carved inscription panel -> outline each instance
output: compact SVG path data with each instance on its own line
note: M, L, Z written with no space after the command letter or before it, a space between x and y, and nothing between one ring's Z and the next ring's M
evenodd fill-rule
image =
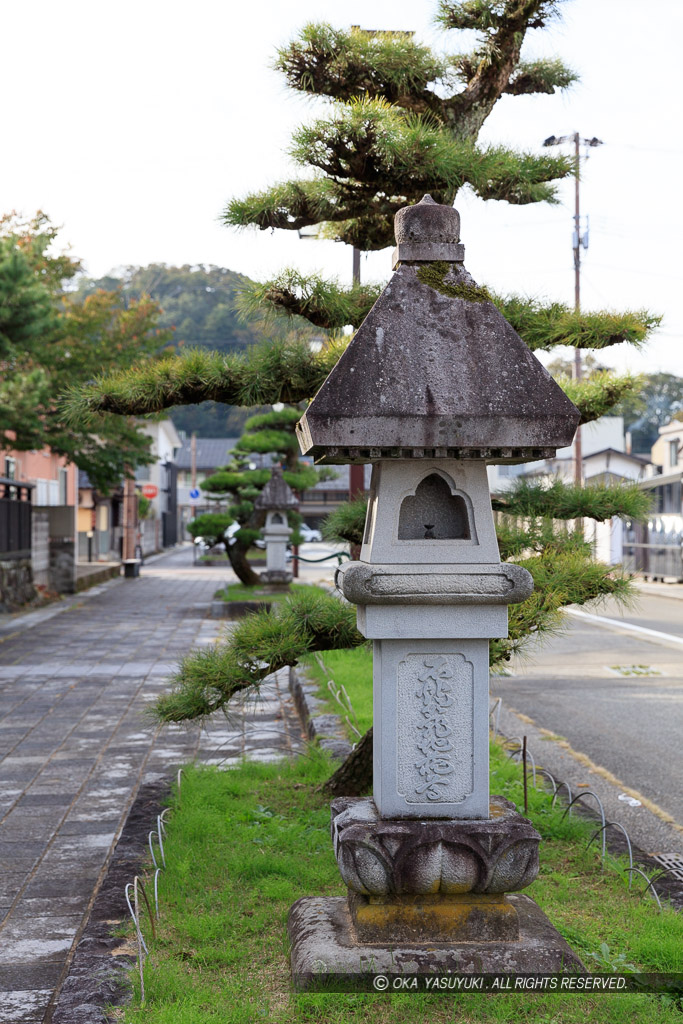
M461 654L454 653L436 654L408 654L398 663L397 728L398 791L408 803L458 803L470 795L474 787L473 709L474 701L474 672L472 663Z

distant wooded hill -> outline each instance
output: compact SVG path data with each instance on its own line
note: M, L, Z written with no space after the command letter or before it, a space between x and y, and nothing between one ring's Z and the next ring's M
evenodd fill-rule
M131 300L147 293L162 307L160 326L174 329L173 345L179 349L183 347L203 347L225 352L240 351L260 340L263 332L258 324L240 321L234 306L237 292L249 279L226 268L204 265L175 267L162 264L153 264L145 267L127 267L98 279L81 277L77 287L81 294L89 294L98 289L119 290ZM205 401L199 405L173 408L170 413L176 428L205 437L238 436L250 411Z

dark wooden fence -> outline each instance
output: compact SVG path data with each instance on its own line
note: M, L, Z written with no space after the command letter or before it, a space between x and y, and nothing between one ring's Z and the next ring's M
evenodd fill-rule
M27 558L31 556L31 515L32 511L31 500L32 485L0 477L0 559Z

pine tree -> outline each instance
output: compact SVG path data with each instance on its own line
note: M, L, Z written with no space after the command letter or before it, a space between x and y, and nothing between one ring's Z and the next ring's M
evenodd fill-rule
M299 447L294 431L302 413L290 405L247 418L244 433L231 453L232 461L199 484L209 498L227 504L226 512L204 514L196 518L188 528L193 536L204 535L219 539L234 521L240 525L226 547L231 566L241 582L248 586L258 585L260 578L248 562L247 555L250 548L261 535L264 515L255 508L255 502L271 476L271 467L255 466L254 457L273 456L283 467L283 478L296 494L313 487L319 480L332 478L337 474L328 468L317 470L299 459ZM297 531L302 519L298 512L289 510L288 523L293 529L292 542L296 544L301 539Z
M438 18L446 28L477 30L480 41L471 53L441 56L407 38L332 30L329 26L307 26L298 39L280 51L277 64L293 88L332 100L332 113L297 131L293 155L316 173L228 204L226 223L290 229L321 223L323 231L367 251L392 244L394 212L429 191L438 202L450 202L465 183L482 197L518 203L554 200L556 180L574 171L565 159L477 145L477 134L498 99L505 94L551 93L570 84L575 75L557 60L525 62L520 53L527 31L545 26L559 5L551 0L443 0ZM340 284L287 271L274 280L254 285L245 296L244 307L301 316L329 333L320 353L288 341L235 360L196 353L164 365L110 376L73 396L77 410L150 411L210 397L236 404L281 401L298 403L312 397L343 348L337 329L362 322L380 287ZM501 557L515 559L533 574L536 590L528 601L511 609L509 638L491 644L491 665L499 665L533 639L558 629L563 606L629 593L629 582L619 571L596 562L574 521L583 518L637 517L645 513L648 499L636 488L575 487L556 482L550 486L521 484L495 502ZM258 682L271 669L294 663L309 651L362 644L351 610L324 593L290 597L276 617L254 616L221 645L184 660L173 691L159 702L156 713L167 722L199 717L225 706L235 692ZM532 350L548 350L559 344L596 351L622 341L640 344L659 320L647 311L578 313L562 304L497 295L491 288L483 289ZM560 380L585 422L597 419L638 386L637 378L599 373L581 381ZM357 544L362 533L366 504L361 500L339 509L327 524L328 536ZM358 784L357 764L349 764L336 779L342 786ZM438 276L442 269L435 263L429 271Z
M58 399L70 384L91 379L97 371L126 365L146 354L153 355L171 335L156 328L160 309L145 296L124 305L118 293L97 291L82 299L64 286L78 273L80 264L66 252L54 252L58 231L44 214L39 214L27 222L12 214L0 218L0 449L28 450L47 446L87 472L93 484L103 491L118 484L128 466L154 460L149 453L150 440L131 419L99 414L67 421Z

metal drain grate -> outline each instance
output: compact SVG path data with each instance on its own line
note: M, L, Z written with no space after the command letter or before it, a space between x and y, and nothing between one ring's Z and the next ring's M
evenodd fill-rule
M680 855L663 853L652 855L652 859L658 863L673 877L680 881L683 881L683 859Z

